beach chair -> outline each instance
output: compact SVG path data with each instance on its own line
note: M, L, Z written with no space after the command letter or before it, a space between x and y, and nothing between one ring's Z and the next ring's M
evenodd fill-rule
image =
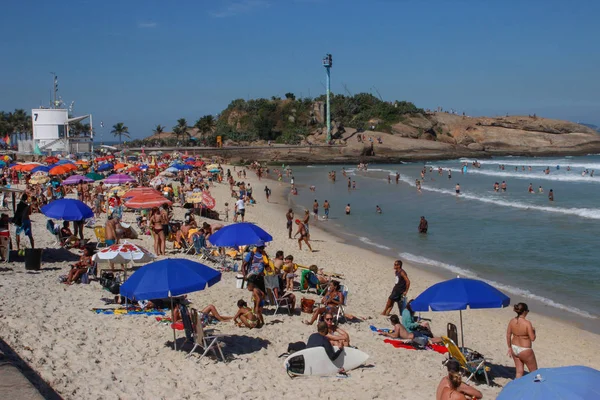
M306 294L308 293L310 289L315 289L316 295L322 295L327 288L327 284L323 287L319 281L318 277L313 271L309 270L303 270L301 273L300 288L300 292Z
M490 385L489 378L487 373L490 369L486 364L486 359L481 356L471 358L468 353L464 354L465 349L461 352L458 346L449 338L445 336L442 336L442 340L449 352L449 357L458 361L464 374L469 376L467 377L466 384L474 377L479 374L484 374L487 385Z
M95 227L94 228L94 232L97 240L97 244L96 247L99 248L103 247L107 247L106 240L106 235L105 228L101 226L97 226Z
M278 312L279 308L287 308L289 315L292 315L292 312L290 300L286 295L280 296L279 293L280 286L279 285L279 278L276 274L271 276L264 276L265 289L267 297L271 305L275 306L275 310L274 315Z
M458 343L458 334L456 325L452 324L453 323L448 323L447 326L447 337L455 343Z
M195 248L192 241L192 243L191 243L184 237L181 238L184 239L180 242L178 242L184 254L188 255L196 253L195 252Z
M225 360L220 344L220 339L224 335L207 335L205 334L201 316L197 311L198 310L191 308L189 317L193 328L193 337L194 345L192 349L185 358L190 357L199 346L203 351L203 352L198 360L198 362L211 351L212 351L218 360L219 354L223 362ZM184 326L185 328L185 321Z
M336 316L334 316L334 317L336 324L340 322L343 317L344 321L346 319L345 314L345 308L348 302L349 290L347 286L348 285L340 285L340 290L343 295L344 299L343 303L338 306L338 310Z

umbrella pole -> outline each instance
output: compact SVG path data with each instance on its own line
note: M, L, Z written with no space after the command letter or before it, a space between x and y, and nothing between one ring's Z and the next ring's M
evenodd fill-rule
M175 323L174 316L173 298L170 296L171 305L172 317L172 328L173 332L174 342L173 347L174 345L174 350L178 350L176 348L176 334L174 324Z
M464 349L464 330L462 316L462 310L459 310L460 316L461 334L461 343L462 349L460 350Z

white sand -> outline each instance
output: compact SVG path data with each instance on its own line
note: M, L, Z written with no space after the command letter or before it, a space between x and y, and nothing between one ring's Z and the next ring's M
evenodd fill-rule
M343 325L351 337L351 344L370 355L369 367L352 371L349 378L288 378L278 355L286 351L288 343L307 339L316 329L301 322L309 316L265 315L267 325L261 329L249 330L235 327L231 322L214 325L225 336L227 364L207 357L197 364L196 358L184 359L186 353L171 349L172 332L168 326L158 324L153 316L96 315L90 309L105 306L101 299L113 297L95 282L89 285L68 286L58 283L58 276L68 272L68 262L45 263L41 272L25 272L23 264L8 264L0 269L0 336L52 386L64 397L70 399L109 399L212 398L216 399L257 398L383 398L407 399L434 398L436 386L446 370L441 366L445 356L432 351L412 351L394 348L369 330L369 324L384 327L389 326L387 319L379 315L393 286L393 260L369 251L347 245L311 224L312 245L317 252L299 251L296 241L287 239L284 214L287 207L276 193L284 189L272 181L259 183L252 172L246 180L251 182L259 204L247 208L247 220L258 223L276 238L266 249L270 255L281 249L304 265L316 264L328 270L344 273L350 291L348 311L355 315L373 318L363 322ZM538 338L534 346L539 365L545 367L580 364L600 368L600 341L597 335L539 315L534 308L529 316L537 330ZM463 313L466 345L483 353L492 359L495 386L478 385L486 398L494 398L514 373L513 361L506 355L505 331L508 320L515 315L509 308L501 310L468 310ZM235 289L235 273L224 273L221 282L205 291L192 293L189 297L197 309L213 303L223 315L233 315L236 310L235 302L240 298L251 299L248 290ZM405 264L412 283L409 295L413 298L440 278ZM435 335L445 334L447 321L458 325L458 312L427 313ZM45 229L45 216L33 215L35 237L38 247L52 248L53 239ZM225 200L232 204L227 184L211 190L221 211ZM262 190L266 182L273 190L272 204L266 204ZM136 241L152 250L151 237L145 236ZM126 212L125 220L134 221L134 215ZM182 217L184 209L176 208L176 216ZM86 228L86 237L93 237L93 232ZM298 300L304 295L296 293Z

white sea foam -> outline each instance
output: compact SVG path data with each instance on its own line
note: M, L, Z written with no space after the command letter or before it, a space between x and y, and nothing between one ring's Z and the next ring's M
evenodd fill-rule
M473 168L468 168L467 174L474 174L490 176L501 178L513 178L533 181L538 180L545 180L561 182L572 182L595 183L600 183L600 179L598 177L582 176L576 172L572 172L569 174L552 174L547 175L540 172L518 171L520 172L502 171L495 171Z
M387 246L376 243L365 237L359 237L359 240L364 243L381 249L390 250L391 248Z
M534 294L527 290L503 284L493 281L479 278L475 273L466 269L453 265L430 259L420 256L414 255L410 253L400 253L399 255L403 260L444 269L461 276L467 278L479 279L493 286L502 291L507 292L522 297L534 300L555 308L573 313L586 318L592 319L596 319L597 317L585 311L559 303L545 297Z
M510 160L502 159L496 159L476 160L483 165L509 165L523 167L521 166L544 167L542 168L550 167L550 169L555 169L557 165L561 165L561 169L569 166L573 168L596 170L600 170L600 164L596 162L593 162L586 164L578 162L573 164L570 159L563 158L559 159L555 159L539 160L534 158L532 159L521 159L517 160L509 159ZM473 159L462 158L458 161L472 164L475 160Z
M540 211L566 215L571 215L589 219L600 219L600 209L584 208L565 208L535 205L522 202L501 200L483 195L476 195L465 192L461 192L460 197L466 199L478 201L485 203L526 210ZM446 189L442 189L423 185L422 190L430 191L449 195L456 196L456 192ZM414 187L415 185L414 180L401 176L402 181Z

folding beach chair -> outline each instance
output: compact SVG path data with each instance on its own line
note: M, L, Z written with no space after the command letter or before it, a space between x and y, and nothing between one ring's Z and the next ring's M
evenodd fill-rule
M345 306L346 306L348 302L349 290L347 286L348 285L340 285L340 290L343 295L344 299L343 303L338 306L338 310L336 316L334 317L336 322L337 323L341 323L340 322L342 318L346 319L345 314Z
M323 288L317 276L313 271L308 270L304 270L301 272L301 276L300 289L301 293L308 293L310 289L315 289L316 294L321 295L323 294L327 287L327 283Z
M107 247L106 240L106 235L105 228L101 226L97 226L95 227L94 228L94 232L97 240L97 244L96 247L99 248L103 247Z
M292 311L291 307L290 298L286 295L280 296L279 293L280 286L279 285L279 278L276 274L271 276L265 276L264 279L266 294L270 304L275 306L275 310L274 314L277 314L279 308L287 308L289 315L292 315Z
M448 338L454 342L454 343L458 343L458 334L456 325L452 324L453 323L448 323L447 326L447 334Z
M468 376L466 383L468 383L472 378L481 373L483 373L487 384L490 385L489 378L487 372L491 369L486 364L486 359L477 352L477 356L473 357L474 352L467 349L460 350L456 344L450 339L448 337L442 336L442 340L449 352L449 357L458 361L464 374Z
M211 335L209 336L205 334L201 316L196 309L192 308L188 317L191 321L193 332L193 336L194 346L186 358L191 356L199 346L204 350L199 359L198 362L212 350L218 360L219 354L223 362L225 359L220 344L220 339L224 335ZM184 328L185 326L185 320L184 322Z

